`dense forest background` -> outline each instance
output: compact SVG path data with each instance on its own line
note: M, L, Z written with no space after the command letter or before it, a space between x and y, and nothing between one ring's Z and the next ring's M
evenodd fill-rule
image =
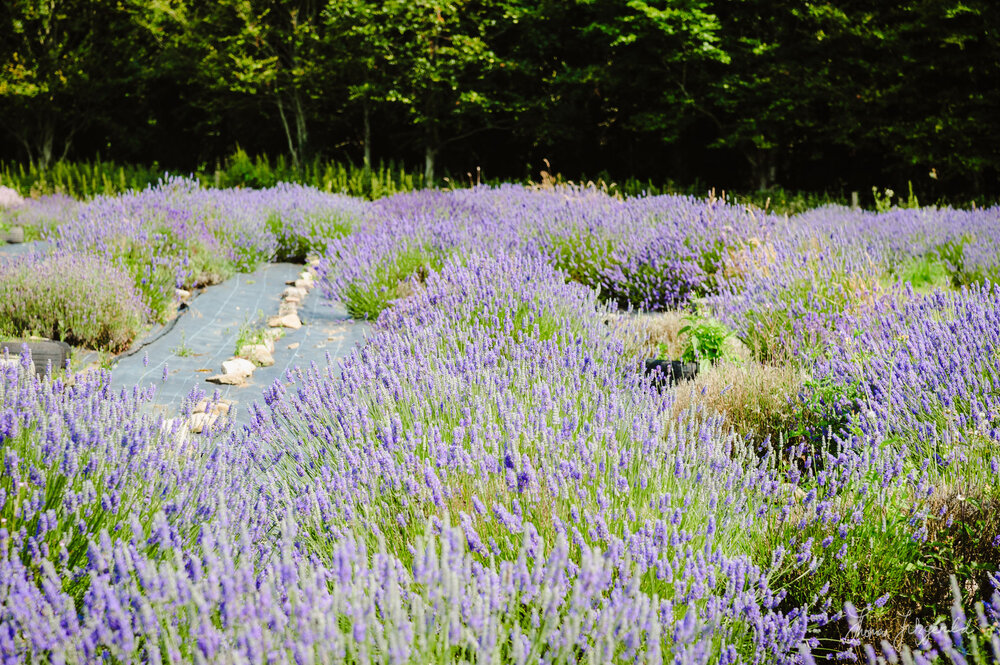
M764 1L638 0L5 0L0 5L0 158L45 166L57 160L102 158L186 170L219 161L239 146L251 154L283 155L293 166L318 159L348 160L357 164L399 160L434 181L446 172L463 174L479 168L489 177L521 179L547 167L568 177L645 178L687 187L871 192L872 187L912 188L925 201L1000 195L1000 3L993 0Z

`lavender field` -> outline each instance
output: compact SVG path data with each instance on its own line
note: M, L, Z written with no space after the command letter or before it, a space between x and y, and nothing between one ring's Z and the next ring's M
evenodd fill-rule
M288 372L259 395L247 427L221 425L183 439L142 410L156 386L113 391L107 370L35 376L26 357L0 366L0 651L3 663L815 663L992 663L1000 660L1000 282L1000 209L895 208L879 213L827 206L790 218L720 200L673 196L619 198L595 188L507 186L407 193L368 203L291 184L263 190L215 190L176 179L147 190L80 203L42 199L5 214L49 246L0 264L0 334L38 333L114 354L128 348L145 328L176 314L178 289L199 288L275 260L316 258L321 296L374 323L372 336L339 367L315 365ZM671 381L645 367L653 357L697 365L693 380Z

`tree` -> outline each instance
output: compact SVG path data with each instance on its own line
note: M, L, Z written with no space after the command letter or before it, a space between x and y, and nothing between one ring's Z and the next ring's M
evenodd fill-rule
M388 102L402 105L410 121L419 133L424 153L424 174L426 183L434 182L437 158L444 146L473 134L497 127L494 113L502 109L504 92L491 84L492 77L506 65L491 48L490 42L515 16L500 2L475 2L471 0L390 0L381 4L380 15L382 23L393 27L392 40L398 46L392 60L392 85L383 91L382 97Z
M390 95L393 83L392 72L398 56L398 49L393 38L391 25L386 22L382 10L383 3L369 0L341 0L327 3L323 11L323 52L328 55L326 62L328 69L325 77L327 81L341 80L346 88L346 98L337 108L354 106L361 107L363 163L366 168L372 167L372 118L374 106L385 102Z
M876 69L876 85L871 94L878 117L867 137L870 142L877 142L891 159L888 166L898 173L897 178L913 178L926 188L938 179L955 183L970 182L972 191L982 191L986 179L1000 172L1000 5L989 0L907 0L882 5L885 40L882 63Z
M150 4L145 25L159 29L168 25L173 59L195 59L196 65L191 68L204 92L201 102L216 119L234 104L253 105L265 100L275 108L291 161L297 167L309 156L312 148L309 138L310 103L320 94L319 18L323 6L320 0L221 0L209 3L186 3L182 0Z
M96 122L121 91L122 82L134 73L128 62L121 63L118 52L131 50L124 46L129 34L129 16L126 9L111 0L6 0L0 8L0 125L22 146L29 161L45 169L55 158L65 157L78 131Z
M532 19L545 24L532 41L540 44L546 99L559 102L541 115L542 132L549 141L574 141L593 133L601 143L621 148L638 137L654 145L666 146L675 142L689 127L689 108L700 108L695 92L700 92L700 72L730 59L721 45L721 24L708 2L700 0L580 0L574 3L549 2L541 4L541 16ZM580 132L580 125L588 126L586 132Z

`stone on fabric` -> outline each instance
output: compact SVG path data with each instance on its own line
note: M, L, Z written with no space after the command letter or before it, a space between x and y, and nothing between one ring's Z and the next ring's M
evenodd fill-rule
M272 366L275 362L271 352L265 344L256 344L244 346L241 350L241 357L246 358L258 366L265 367Z
M296 329L300 328L302 324L300 319L296 313L290 313L281 315L268 319L268 326L275 328L284 327L282 328Z
M254 364L249 360L242 358L233 358L222 363L222 374L213 376L206 379L210 382L226 385L242 385L247 379L251 377L255 368Z

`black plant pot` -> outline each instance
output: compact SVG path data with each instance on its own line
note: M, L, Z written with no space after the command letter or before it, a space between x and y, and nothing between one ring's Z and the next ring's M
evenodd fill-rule
M26 343L31 354L31 358L37 375L44 376L50 363L53 371L64 369L71 353L70 345L64 342L51 340L34 340L25 342L24 340L0 340L0 358L2 358L5 347L11 358L19 357L22 350L22 346Z
M652 376L654 385L658 387L667 386L694 379L698 375L699 365L696 361L687 363L675 360L647 359L645 363L645 373Z

